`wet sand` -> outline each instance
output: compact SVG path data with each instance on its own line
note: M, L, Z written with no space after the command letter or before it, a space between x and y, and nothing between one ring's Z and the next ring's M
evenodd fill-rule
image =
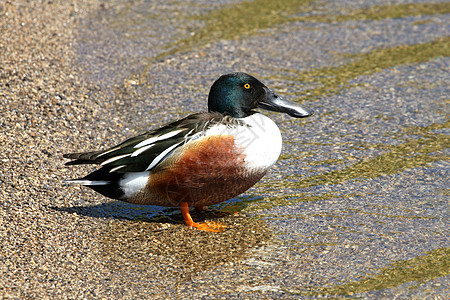
M61 180L86 174L88 168L64 168L63 153L93 149L109 146L121 141L134 132L116 130L122 127L120 116L114 115L117 99L111 99L108 93L80 76L83 71L77 68L75 44L77 23L88 14L105 8L101 1L7 1L0 5L0 122L1 126L0 179L1 184L0 195L0 295L6 298L69 298L172 297L160 287L175 286L195 273L219 265L232 264L246 255L248 249L265 243L270 234L262 223L243 214L219 214L215 212L193 214L196 220L214 219L224 222L229 228L222 234L213 234L192 230L184 226L181 214L175 213L171 216L138 220L129 220L107 212L112 206L120 210L122 204L108 200L84 188L64 187Z

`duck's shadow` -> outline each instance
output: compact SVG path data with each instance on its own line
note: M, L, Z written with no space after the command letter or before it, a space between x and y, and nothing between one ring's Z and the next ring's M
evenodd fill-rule
M76 205L69 207L62 207L52 206L49 208L60 212L75 213L79 215L97 218L109 218L125 220L139 220L152 223L168 223L177 224L184 223L182 214L178 207L165 207L146 205L137 205L119 201L109 201L101 204L94 205L84 204ZM208 209L200 211L192 209L191 214L194 220L198 221L202 221L225 217L235 212L240 211L246 207L249 199L246 197L234 198L216 205L208 207Z

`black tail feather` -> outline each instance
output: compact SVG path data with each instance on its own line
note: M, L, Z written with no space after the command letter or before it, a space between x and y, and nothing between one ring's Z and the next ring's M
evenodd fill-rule
M120 199L125 194L119 185L120 181L125 174L121 173L109 172L110 168L106 168L104 167L89 174L80 180L101 181L106 181L110 183L102 185L88 185L86 186L101 194L109 198L116 199Z
M102 151L93 151L91 152L70 153L62 155L65 158L72 159L74 160L65 163L65 165L69 165L90 164L99 164L103 161L97 159L97 158Z

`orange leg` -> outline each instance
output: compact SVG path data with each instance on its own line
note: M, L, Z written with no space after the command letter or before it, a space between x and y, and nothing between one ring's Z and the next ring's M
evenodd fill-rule
M213 222L209 222L200 224L193 221L191 216L189 212L189 207L187 202L183 202L181 203L180 204L180 208L184 219L187 226L194 227L200 230L208 231L213 232L222 232L226 226L223 225L218 223Z

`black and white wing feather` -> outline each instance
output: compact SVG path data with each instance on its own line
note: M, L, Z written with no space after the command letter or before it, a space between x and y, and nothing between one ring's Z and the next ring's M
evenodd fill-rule
M149 171L173 153L174 150L191 140L200 137L205 130L214 124L221 122L224 117L220 114L216 113L196 113L179 120L168 124L160 128L129 139L118 145L107 150L88 152L64 154L65 158L74 159L65 165L92 164L98 164L108 169L110 173L116 172L120 173Z

